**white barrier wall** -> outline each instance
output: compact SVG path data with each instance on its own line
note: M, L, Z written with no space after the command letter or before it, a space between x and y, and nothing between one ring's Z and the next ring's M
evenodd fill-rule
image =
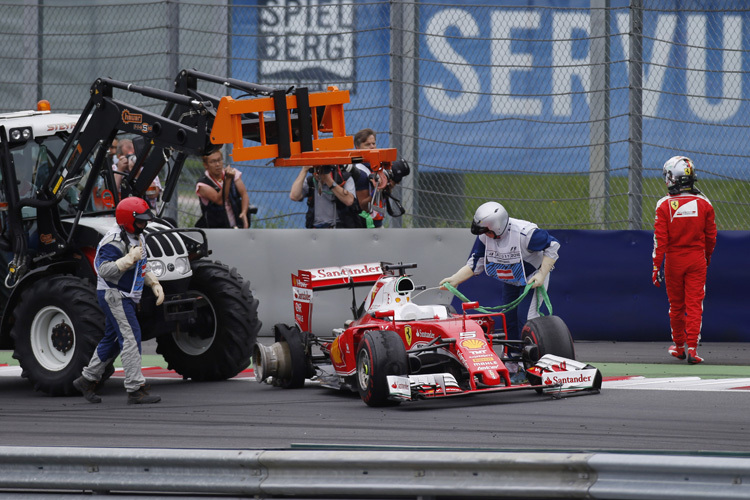
M259 301L259 315L262 322L261 336L271 335L271 328L276 323L293 324L291 274L301 269L336 266L369 262L416 263L419 267L409 271L417 286L436 287L441 279L452 274L465 263L475 237L466 229L400 229L378 230L357 229L325 230L306 229L242 230L213 229L206 231L212 253L211 258L237 268L243 278L250 281L253 294ZM333 328L342 327L344 321L350 317L351 293L344 290L317 292L314 298L313 330L320 333L329 332ZM454 296L447 291L426 291L422 298L434 303L450 303ZM369 287L356 288L357 302L361 302Z

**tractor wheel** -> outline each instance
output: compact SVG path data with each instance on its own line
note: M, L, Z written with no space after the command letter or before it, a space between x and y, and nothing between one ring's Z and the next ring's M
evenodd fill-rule
M389 400L388 375L408 375L409 371L408 357L402 339L395 331L371 331L364 334L358 350L356 368L359 393L361 398L368 406L377 407L398 405L399 401Z
M94 287L81 278L66 275L50 277L31 284L22 294L13 312L13 325L10 334L14 341L15 349L13 357L18 360L22 369L22 377L27 378L36 390L54 396L66 396L79 394L71 383L82 374L82 369L87 365L104 331L105 317L98 303Z
M276 324L273 329L276 342L285 343L288 349L289 355L290 373L287 378L274 377L276 383L281 387L289 389L300 388L304 386L307 373L308 372L307 363L301 336L299 329L296 325L291 327L285 324Z
M186 328L182 327L173 332L157 336L157 352L163 356L169 367L184 377L198 381L216 381L233 377L249 366L253 347L261 325L257 313L258 302L252 295L248 281L244 281L237 271L218 262L208 261L197 261L192 264L193 275L186 295L198 298L196 320Z

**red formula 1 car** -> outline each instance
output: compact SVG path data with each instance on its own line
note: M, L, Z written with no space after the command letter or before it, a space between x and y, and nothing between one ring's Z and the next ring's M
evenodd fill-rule
M253 356L256 379L286 388L302 387L307 379L317 380L324 386L358 392L364 402L371 406L385 406L416 399L426 399L487 392L530 389L555 395L586 391L598 392L601 385L601 373L595 367L575 361L574 345L569 330L559 317L550 315L529 320L523 329L522 340L506 340L503 313L467 314L478 303L464 303L462 314L457 314L451 305L418 305L411 298L417 287L404 270L414 268L416 264L367 263L356 265L303 270L292 276L295 326L280 324L274 326L275 343L271 345L256 344ZM320 290L352 288L354 318L327 336L310 333L313 295ZM526 367L528 384L512 385L506 364L510 360ZM357 309L355 287L370 286L370 291Z

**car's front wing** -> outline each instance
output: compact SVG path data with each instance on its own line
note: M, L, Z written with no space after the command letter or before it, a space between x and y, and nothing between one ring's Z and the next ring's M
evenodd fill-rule
M601 375L599 370L587 364L551 355L546 355L527 371L531 383L507 386L478 387L477 389L463 389L451 373L440 373L402 376L388 375L389 399L404 401L416 399L430 399L482 393L533 389L545 393L562 396L585 392L598 393L601 386Z

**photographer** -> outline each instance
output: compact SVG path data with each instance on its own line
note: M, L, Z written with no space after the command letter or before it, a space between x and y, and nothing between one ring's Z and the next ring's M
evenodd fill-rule
M215 228L234 228L247 229L250 225L250 212L249 197L240 171L230 166L224 166L223 153L219 150L202 157L205 173L196 183L196 193L199 198L202 216L196 223L196 227Z
M134 144L131 139L120 139L117 145L117 153L116 155L117 161L113 166L114 171L122 174L115 174L115 181L118 192L122 193L121 186L123 178L127 176L134 167L137 161ZM145 198L151 209L155 209L162 189L158 175L148 189Z
M403 158L393 162L390 169L384 169L379 172L371 172L367 164L356 164L361 173L356 186L358 203L364 210L368 210L372 219L375 228L383 227L385 211L392 217L400 217L405 211L399 200L392 195L392 191L402 180L406 176L410 174L410 166Z
M387 211L391 217L399 217L405 213L400 201L391 195L392 189L406 176L410 174L410 167L404 159L393 162L390 170L383 170L382 175L371 171L369 165L363 163L355 164L361 173L355 181L356 195L359 206L370 214L367 226L378 228L383 226L385 212ZM354 144L356 149L376 149L376 135L373 129L366 128L359 131L353 136Z
M308 198L308 214L305 227L320 228L341 228L364 227L356 220L358 211L355 194L355 183L350 173L338 166L303 166L292 185L289 194L291 201L302 201Z

